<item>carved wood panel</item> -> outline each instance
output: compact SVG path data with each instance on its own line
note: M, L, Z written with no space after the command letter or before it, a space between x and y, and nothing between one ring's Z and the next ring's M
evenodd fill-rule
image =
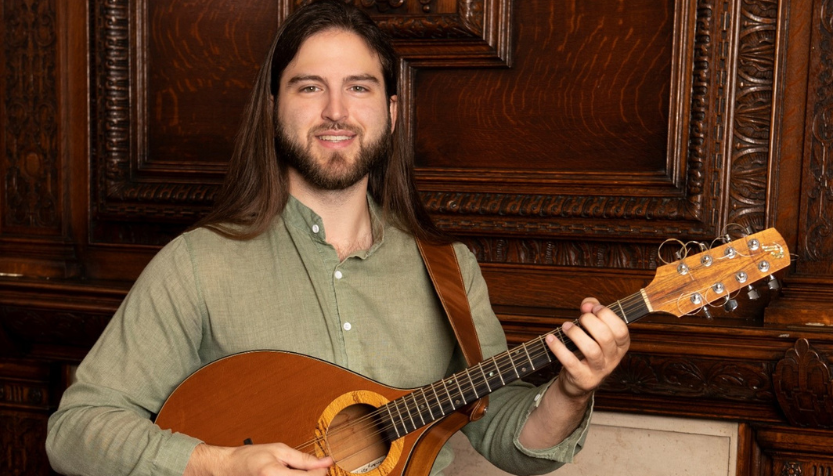
M814 54L811 58L808 93L811 98L807 108L806 144L802 182L805 186L802 196L800 238L799 242L801 257L797 267L798 271L811 274L830 274L833 269L833 165L830 158L833 153L833 5L828 1L820 1L814 18L812 40Z
M795 347L786 352L784 358L778 362L773 377L775 394L782 410L792 425L804 427L833 429L833 377L830 371L829 359L811 347L809 340L803 339L797 342Z
M57 54L56 7L54 1L34 2L18 0L3 2L3 57L4 65L2 130L3 158L0 162L2 201L2 235L60 235L62 223L62 175L58 142L59 112L57 78Z

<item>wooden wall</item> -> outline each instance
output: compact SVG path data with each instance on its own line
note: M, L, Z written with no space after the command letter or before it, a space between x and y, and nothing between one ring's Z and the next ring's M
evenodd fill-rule
M572 317L582 296L590 294L610 303L648 284L662 260L674 259L665 238L710 242L736 225L758 229L776 226L792 250L793 265L781 276L784 288L752 302L741 293L739 310L678 318L657 314L632 325L633 350L598 395L600 409L741 421L738 475L829 474L833 469L833 380L833 162L833 3L827 0L378 0L361 3L395 38L402 60L400 94L417 157L419 190L437 222L469 244L481 262L495 307L513 344L533 337ZM71 368L91 346L133 281L156 250L207 211L223 175L243 102L277 25L296 6L292 0L3 0L0 27L0 378L0 473L49 474L43 447L46 419L58 402Z

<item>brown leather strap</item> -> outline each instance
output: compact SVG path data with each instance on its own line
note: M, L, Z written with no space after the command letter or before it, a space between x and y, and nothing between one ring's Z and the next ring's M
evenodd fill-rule
M417 239L417 244L432 282L451 324L468 365L470 367L482 361L482 353L472 317L465 287L453 245L433 245ZM488 397L485 397L464 409L472 421L476 420L483 416L488 405Z

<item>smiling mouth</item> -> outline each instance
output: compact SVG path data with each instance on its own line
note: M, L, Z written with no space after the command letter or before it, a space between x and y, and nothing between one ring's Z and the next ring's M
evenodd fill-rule
M352 136L342 135L323 135L318 137L319 140L334 142L344 141L348 140L352 138Z

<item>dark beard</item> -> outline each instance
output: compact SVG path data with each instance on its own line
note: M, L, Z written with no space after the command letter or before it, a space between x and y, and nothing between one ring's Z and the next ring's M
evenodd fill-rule
M320 132L323 128L317 128L309 134L309 138L307 150L302 149L301 145L293 141L287 134L282 124L278 124L275 140L276 153L279 161L284 160L285 164L295 168L308 183L317 188L330 191L346 189L354 185L385 161L390 156L391 146L390 119L384 132L375 142L361 146L353 166L348 168L346 159L341 153L335 152L327 159L327 163L322 166L317 163L310 151L315 132ZM332 124L325 129L344 129L353 131L353 128L338 124Z

